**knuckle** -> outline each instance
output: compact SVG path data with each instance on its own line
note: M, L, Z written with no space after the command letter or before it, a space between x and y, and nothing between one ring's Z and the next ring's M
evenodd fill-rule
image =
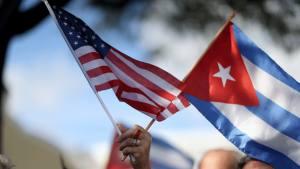
M127 154L131 151L128 150L131 150L127 147L123 149L123 153L126 154Z

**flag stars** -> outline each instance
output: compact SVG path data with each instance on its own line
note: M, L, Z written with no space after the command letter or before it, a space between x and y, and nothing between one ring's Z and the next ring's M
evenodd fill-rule
M74 45L78 45L78 42L76 41L75 40Z
M63 23L66 27L68 24L67 22L63 22Z
M66 17L63 18L66 20L68 20L68 18Z
M101 48L105 48L105 44L101 44Z
M86 39L85 38L84 42L88 43L88 40Z
M96 36L94 34L91 38L93 39L91 40L95 40L96 38Z
M85 32L86 30L85 26L84 28L83 26L82 31Z
M92 45L96 48L97 46L97 44Z
M79 39L82 37L79 35L75 36Z
M70 27L72 28L70 29L75 30L75 27L73 26Z
M223 87L227 86L226 85L227 80L235 81L235 80L230 74L231 66L229 66L225 68L219 63L216 64L218 64L219 72L216 73L212 76L215 77L221 78Z
M60 11L57 13L62 14L62 11Z
M69 32L69 35L73 35L73 32Z

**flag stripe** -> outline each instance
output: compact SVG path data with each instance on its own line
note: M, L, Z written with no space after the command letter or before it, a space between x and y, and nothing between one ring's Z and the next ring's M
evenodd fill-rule
M161 78L166 80L166 81L174 86L180 86L181 84L181 82L173 76L166 71L165 71L160 68L147 63L141 62L130 57L124 54L120 54L122 53L116 49L111 49L113 50L121 55L129 61L133 63L139 67L143 69L146 69L151 72L155 74L160 76Z
M125 99L131 100L139 102L147 103L148 104L156 107L157 108L155 104L150 100L143 95L142 94L129 92L123 91L120 97L124 98Z
M284 135L278 131L261 119L254 115L250 112L243 106L237 105L233 105L218 103L214 102L213 104L217 109L222 110L221 113L235 126L244 133L257 142L261 144L269 147L273 149L282 153L291 159L300 166L300 143L293 139Z
M171 169L191 169L193 165L193 160L186 154L170 144L156 137L153 137L152 142L152 144L150 156L151 162L157 164L163 164L165 165L160 165L158 166L160 167L156 168L152 164L152 168L159 169L166 169L163 167L171 167Z
M140 84L135 82L132 78L125 73L123 72L109 60L105 57L105 60L108 64L114 73L114 74L118 76L118 78L125 82L126 82L127 85L133 88L138 88L154 100L159 105L163 107L167 107L169 105L170 101L166 100L165 98L161 97L144 86Z
M173 114L178 111L177 107L175 107L177 106L172 103L171 102L167 108L167 111L168 109L170 113Z
M112 53L109 53L107 57L109 60L121 70L133 79L135 82L147 87L150 90L158 95L159 95L170 101L171 101L176 98L175 97L175 96L159 87L153 82L151 80L147 79L148 77L143 76L139 74L133 70L127 65L119 59Z
M266 122L274 128L275 128L282 133L300 142L300 137L299 133L300 129L300 119L284 109L273 102L269 99L262 95L261 93L257 92L257 95L259 99L260 105L255 107L254 106L248 107L246 107L247 109L260 118ZM284 118L284 124L282 120L283 120Z
M107 66L107 65L104 61L103 59L96 59L91 61L90 61L84 64L83 65L84 70L88 71L92 69L94 69L100 67Z
M93 52L92 53L84 54L86 55L79 56L79 60L81 64L84 64L100 58L100 57L99 53Z
M239 51L240 49L241 54L254 64L256 65L269 74L279 80L292 88L298 92L300 92L300 84L292 77L288 74L280 67L262 50L253 43L238 27L234 25L234 34L238 45Z
M156 117L154 118L156 118L157 113L154 112L159 112L159 108L148 104L146 103L141 103L140 101L136 101L129 99L124 98L120 98L120 101L125 101L123 102L129 103L129 105L138 110L144 113L147 113L147 115L152 114L154 114L152 115Z
M167 149L163 147L158 146L154 144L152 144L151 151L150 160L151 158L152 163L158 163L155 165L159 165L161 168L158 169L191 169L191 163L180 154L176 154L178 153L173 150ZM152 167L153 169L153 166Z
M188 100L184 97L182 93L179 95L178 96L178 97L180 100L184 107L188 107L190 104Z
M100 75L111 72L112 73L111 69L109 67L105 66L106 67L100 67L92 69L88 71L87 72L88 76L91 78L93 78Z
M274 102L291 113L292 113L299 118L300 118L300 93L293 89L288 86L267 73L263 70L262 70L258 67L257 67L246 58L244 58L244 62L247 68L251 78L254 88L265 96L269 98ZM263 78L263 82L261 81Z
M105 83L95 85L96 91L100 91L109 89L114 87L118 85L119 85L119 80L112 80L110 81L109 81Z
M137 88L133 88L124 83L123 82L121 86L120 84L121 88L120 86L120 91L124 91L134 93L140 94L147 98L148 100L152 102L152 104L161 109L163 109L165 108L159 105L151 98L141 90ZM117 97L121 97L121 95L122 93L118 91L116 93Z
M160 162L160 161L153 160L155 161L151 162L151 168L154 169L178 169L173 167L175 166L169 166L169 165L164 163L164 161Z
M123 55L113 50L111 52L126 65L132 69L134 71L140 75L143 76L147 77L148 80L155 83L158 86L162 89L169 91L175 96L179 95L181 91L171 84L164 79L159 76L159 74L155 74L148 70L144 68L141 68L137 66L132 62L131 61L126 59Z
M275 165L272 167L279 168L297 169L300 167L296 163L287 157L286 154L282 153L262 144L258 142L254 139L249 137L246 133L240 130L239 126L235 126L231 121L212 104L209 102L200 100L195 97L191 96L192 95L185 94L186 98L212 123L223 135L237 147L242 151L251 156L257 159ZM244 121L245 125L249 125L249 127L254 127L257 125L254 123L249 123L248 121ZM262 131L261 129L256 129L257 132ZM280 146L287 145L287 143L285 143ZM270 141L274 143L273 138ZM239 112L240 114L243 112Z
M160 117L158 118L165 119L173 115L173 113L171 113L167 108L159 114ZM159 121L161 121L160 119Z
M178 96L177 98L172 101L172 102L176 107L176 108L180 110L180 109L184 109L186 106L185 107L183 103L179 98Z
M90 78L91 83L94 85L94 86L103 84L113 80L118 80L114 74L112 73L107 73L100 75L93 78Z
M86 45L87 46L83 46L79 48L74 51L76 56L79 58L80 57L90 53L96 53L97 52L92 46Z

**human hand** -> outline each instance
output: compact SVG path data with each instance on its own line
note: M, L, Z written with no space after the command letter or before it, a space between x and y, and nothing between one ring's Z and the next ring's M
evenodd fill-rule
M131 165L132 165L134 169L150 169L150 148L152 140L151 136L146 130L141 127L136 125L132 128L127 130L124 126L120 125L119 126L120 130L121 128L122 134L119 138L120 147L120 151L122 151L124 156L128 156L129 155L133 158L130 158ZM135 138L138 131L140 132L138 137L136 140Z

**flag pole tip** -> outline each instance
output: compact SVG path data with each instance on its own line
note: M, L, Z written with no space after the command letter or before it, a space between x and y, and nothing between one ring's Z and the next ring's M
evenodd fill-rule
M234 11L233 9L229 17L229 20L231 20L235 17L236 13L235 9Z

